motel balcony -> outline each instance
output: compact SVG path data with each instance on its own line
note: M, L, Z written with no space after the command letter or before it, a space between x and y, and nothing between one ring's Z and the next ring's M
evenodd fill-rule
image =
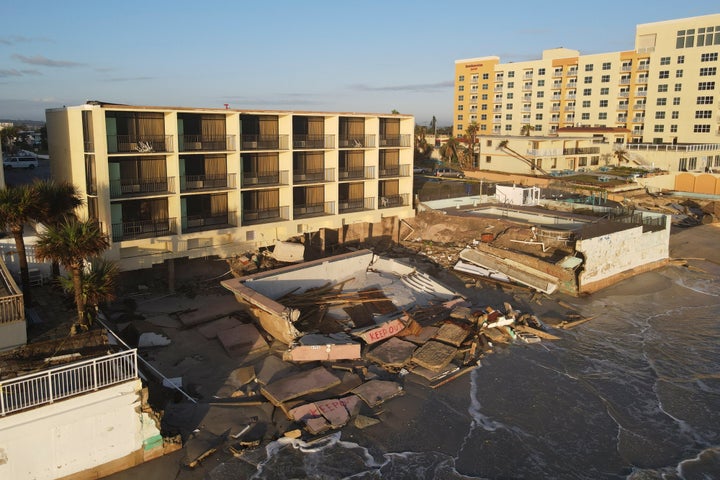
M225 212L215 213L207 212L203 214L195 215L189 215L181 218L182 233L189 233L201 231L229 228L237 226L236 218L237 212L233 211L227 211Z
M164 153L171 153L173 149L172 135L107 135L108 154L141 154Z
M326 202L322 202L313 204L298 204L293 206L293 219L315 217L335 214L334 213L335 207L335 201L330 201Z
M179 139L179 152L197 152L220 151L235 151L235 135L182 135Z
M241 144L240 149L244 151L271 150L289 150L289 135L284 134L280 135L254 134L241 134Z
M323 169L312 169L293 171L293 184L315 183L334 182L335 180L335 168L325 168Z
M254 171L246 172L242 172L241 183L241 188L248 188L281 185L289 185L289 170L283 170L281 171L260 172Z
M408 206L410 205L409 201L410 195L406 193L404 194L381 196L380 199L380 203L379 208L388 208Z
M184 175L180 176L180 191L183 192L208 190L233 189L236 187L236 173L231 173L229 174L193 175Z
M242 225L252 225L289 220L289 206L279 206L279 207L260 209L244 209L242 212Z
M339 213L347 213L363 211L375 209L375 197L365 197L367 198L351 199L341 199L339 202Z
M380 147L411 147L411 134L400 134L398 135L380 135Z
M172 235L176 233L176 218L168 218L156 220L146 220L128 221L120 223L112 223L112 238L115 242L120 241L137 239L158 237L168 235Z
M353 168L339 168L339 180L342 181L348 180L367 179L371 179L375 178L375 166L363 166L365 167Z
M327 135L321 134L317 135L303 134L298 135L293 135L293 149L333 149L335 146L335 135Z
M398 177L407 177L411 176L411 164L402 164L400 165L393 165L381 166L379 169L379 178Z
M115 198L144 196L165 195L175 193L175 177L156 177L154 178L136 178L114 179L110 180L110 197Z
M374 148L376 143L376 135L372 134L364 135L341 135L339 138L339 148Z

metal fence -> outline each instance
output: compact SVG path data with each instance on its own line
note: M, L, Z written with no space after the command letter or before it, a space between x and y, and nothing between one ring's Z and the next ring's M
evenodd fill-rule
M94 391L137 378L137 349L133 349L89 360L49 369L36 373L0 382L0 416L46 404L50 404L56 401Z

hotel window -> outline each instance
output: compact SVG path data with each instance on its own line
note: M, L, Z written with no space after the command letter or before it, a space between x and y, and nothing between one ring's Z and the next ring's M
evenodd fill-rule
M610 75L602 75L601 78L601 83L609 83L610 81Z
M583 101L582 102L582 107L585 108L589 108L591 104L590 100L585 100Z
M489 78L489 73L483 73L482 78L484 80L488 80Z
M677 92L678 92L682 91L682 84L678 83L677 82L674 86L674 91Z
M604 99L606 100L600 100L599 105L601 107L608 107L608 100Z
M668 85L666 84L661 84L659 85L658 86L658 92L667 92L668 90Z
M712 110L700 110L695 112L695 118L698 119L712 118Z
M543 118L543 114L539 113L535 115L535 119L538 120L542 120Z
M663 111L657 111L659 112L655 112L655 119L665 119L665 112Z
M600 94L603 95L609 95L609 87L603 87L602 89L601 87Z
M669 57L661 57L660 61L660 65L669 65L671 60L671 58Z
M539 109L543 109L544 107L544 103L542 102L537 102L536 104L536 108Z
M611 63L609 62L604 62L602 65L602 70L610 70L611 68Z
M457 120L461 121L463 120L463 116L464 115L460 114L458 115L457 116Z
M700 76L715 76L717 72L717 68L715 67L703 67L701 68L700 69Z
M714 90L715 86L715 82L714 81L711 81L707 82L699 82L698 86L698 90Z
M677 129L678 129L677 125L673 124L674 125L670 125L670 132L673 133L677 133Z
M471 77L471 82L477 83L476 82L478 81L479 77L479 75L477 74L473 74Z
M487 120L487 114L481 114L481 120Z
M539 98L543 98L544 96L544 92L542 91L538 91L536 95L538 99Z
M458 101L460 102L464 101L464 95L459 95L458 97Z
M481 106L481 110L485 110L484 111L488 109L488 105L486 104L482 104Z
M511 110L513 108L513 104L512 103L508 103L507 105L506 103L506 108L507 110Z
M586 89L583 89L583 94L584 96L588 96L592 95L592 89L588 88L584 88Z
M681 101L680 97L674 97L673 100L673 105L680 105L680 101Z
M458 110L461 111L465 108L464 107L463 105L458 105Z
M607 112L600 112L598 115L598 119L601 120L606 120L607 118Z
M581 115L581 119L584 120L589 120L590 118L590 114L588 113L582 113Z
M460 75L458 78L459 83L460 82L463 82L465 79L464 75Z
M585 84L589 84L592 83L593 78L591 76L588 76L584 77L584 82Z
M671 118L674 119L678 119L679 117L679 112L677 111L672 111L671 114Z
M461 131L462 129L463 131L463 124L457 124L457 130Z
M594 68L593 64L586 64L585 67L585 71L588 72L593 71L593 67Z
M687 171L687 159L685 158L681 158L680 160L679 158L678 170L681 171Z
M682 69L678 69L677 71L676 69L676 78L682 78L683 76L683 71Z
M463 87L462 85L458 87L458 91L464 91L464 85Z
M716 44L720 44L720 26L716 27L698 28L697 45L698 47L705 46ZM713 36L713 30L716 33ZM714 36L714 42L712 41Z
M677 58L677 63L679 64L683 64L685 59L684 55L679 55Z
M508 92L506 95L507 99L513 99L513 95L514 96L513 92Z
M689 159L688 166L690 170L694 170L696 167L696 165L697 157L690 157Z
M482 84L482 90L487 90L489 89L489 85L487 84Z
M506 118L505 116L506 121L512 121L512 114L506 114Z
M660 79L664 79L669 78L669 70L659 71L659 77Z
M664 132L664 125L655 125L654 128L654 132L656 133L660 133Z
M716 61L718 60L718 55L717 51L712 53L705 53L701 54L701 62Z
M512 131L512 125L508 124L506 125L505 126L505 130L508 131Z
M539 81L538 79L537 86L540 87L544 87L545 85L545 81L544 79L540 79Z
M698 96L696 102L696 104L701 105L707 104L708 105L712 105L713 103L714 97L712 96Z
M539 68L538 71L538 75L545 75L546 71L546 69L544 68Z
M514 78L514 76L515 72L513 71L509 71L508 74L508 78Z
M481 97L482 100L488 100L488 94L482 94Z
M487 163L491 163L492 157L488 155L488 156L485 157L486 164Z
M472 85L471 88L471 92L473 93L477 93L478 90L477 85Z
M708 124L695 124L693 127L693 133L709 133L710 131L710 125Z
M656 105L658 106L662 106L666 105L666 98L662 97L663 98L657 98Z
M486 131L487 130L487 126L484 124L480 126L480 130L482 131Z

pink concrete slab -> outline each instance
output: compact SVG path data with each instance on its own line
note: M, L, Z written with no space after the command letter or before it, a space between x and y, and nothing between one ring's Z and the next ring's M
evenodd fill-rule
M323 391L341 383L340 379L332 373L323 367L318 367L313 369L304 371L281 379L265 386L261 388L261 393L272 403L277 406L282 403L308 394Z
M330 399L315 402L316 407L320 412L329 422L332 428L339 428L345 425L350 419L349 413L343 403L340 399Z
M378 380L371 380L361 385L352 391L361 398L368 406L373 407L381 404L387 400L403 393L402 387L397 382Z

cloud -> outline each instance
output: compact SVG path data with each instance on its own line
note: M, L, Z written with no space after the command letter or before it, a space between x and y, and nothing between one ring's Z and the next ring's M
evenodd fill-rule
M27 64L44 66L51 67L74 67L81 66L84 64L78 62L59 60L52 60L40 55L37 55L33 57L29 57L17 54L12 55L12 59L13 58Z
M140 76L136 77L121 77L109 78L105 81L114 82L138 81L148 80L152 80L156 78L155 77L143 76Z
M0 69L0 78L14 77L18 77L23 76L23 73L15 69Z
M380 86L372 86L364 84L357 84L349 86L353 89L361 91L395 91L420 93L425 92L434 92L438 90L444 90L448 88L452 88L454 85L453 80L426 84L410 84L402 85Z
M39 37L28 37L16 35L0 37L0 45L5 45L10 46L23 43L40 42L48 42L49 40L45 38Z

